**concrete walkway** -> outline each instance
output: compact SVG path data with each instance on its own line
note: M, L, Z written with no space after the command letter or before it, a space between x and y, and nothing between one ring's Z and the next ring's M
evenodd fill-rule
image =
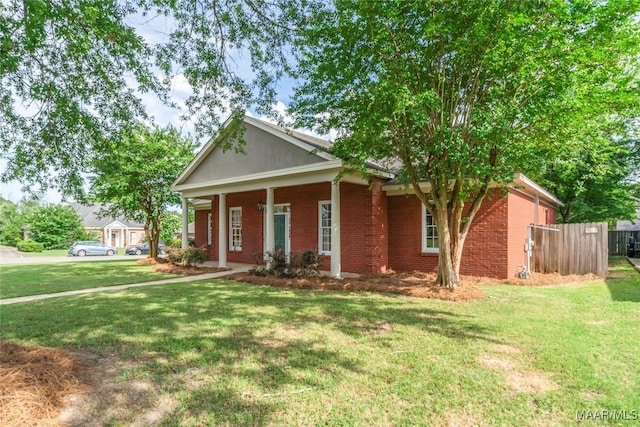
M627 257L627 258L631 264L633 264L638 271L639 273L640 271L640 258L635 258Z
M237 264L229 264L230 270L218 272L167 279L148 282L113 286L92 288L54 293L28 296L5 299L0 299L0 305L13 304L40 300L59 297L109 291L116 291L140 287L176 283L184 283L217 278L227 276L235 273L248 271L253 266L246 264ZM204 266L213 267L218 266L214 263L207 262Z

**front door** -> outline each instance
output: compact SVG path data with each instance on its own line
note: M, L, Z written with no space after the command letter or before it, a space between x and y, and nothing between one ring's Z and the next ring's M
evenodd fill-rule
M291 251L290 242L290 205L286 204L287 205L274 205L274 241L275 251L282 250L288 257Z
M285 214L274 214L274 221L275 233L274 238L275 242L275 251L282 251L286 253L286 218Z

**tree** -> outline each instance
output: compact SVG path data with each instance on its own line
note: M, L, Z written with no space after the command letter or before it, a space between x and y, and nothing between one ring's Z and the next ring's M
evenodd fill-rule
M161 219L162 223L162 227L160 233L160 240L166 243L172 241L181 230L182 224L182 217L180 214L173 212L164 212Z
M199 129L208 134L231 112L242 114L250 104L268 108L284 64L284 50L292 25L304 11L307 0L210 0L186 1L142 0L136 1L102 0L89 2L81 0L7 0L0 4L0 154L9 164L1 177L4 182L16 179L24 183L25 189L56 187L66 195L82 193L83 172L95 153L99 156L109 149L108 141L126 137L119 135L147 115L140 96L146 93L156 94L169 105L174 105L169 98L174 76L181 72L193 89L185 114L197 119ZM162 70L157 77L153 70Z
M51 204L49 205L41 206L28 216L29 225L31 230L31 239L37 242L42 243L45 249L61 249L66 248L74 241L82 238L85 234L84 228L81 219L71 206Z
M162 230L162 218L169 206L179 204L179 195L169 190L171 185L193 157L195 146L192 141L181 136L175 128L169 127L164 129L156 127L149 128L140 124L134 132L120 139L110 141L110 151L97 158L93 166L94 174L91 178L90 198L94 201L105 203L109 214L116 216L121 215L144 224L145 236L149 244L151 258L157 258L159 237Z
M640 146L626 140L620 141L601 141L597 144L564 144L564 151L551 158L545 166L537 172L538 180L565 203L559 210L561 222L608 222L612 227L619 219L636 219L636 203L632 198L634 194L634 187L628 180L637 166L640 165Z
M23 239L24 234L23 227L29 225L30 215L41 206L36 199L23 199L17 205L6 199L0 198L0 244L11 246L15 246L17 241Z
M636 15L639 2L519 2L487 1L413 2L337 0L306 20L295 43L299 67L296 75L301 81L291 106L301 126L319 125L319 131L339 130L333 151L366 174L366 161L371 158L389 166L399 162L398 174L403 183L411 188L435 220L439 241L438 283L450 287L458 285L462 249L474 217L493 186L504 187L513 180L513 172L536 163L540 151L554 152L546 134L566 115L587 117L587 113L571 100L571 91L576 88L573 73L595 73L605 84L623 85L624 79L609 78L637 72L638 35ZM610 100L584 95L599 111Z

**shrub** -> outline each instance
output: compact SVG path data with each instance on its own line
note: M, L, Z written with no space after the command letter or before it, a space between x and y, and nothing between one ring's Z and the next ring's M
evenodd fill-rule
M313 250L308 250L301 253L291 253L290 258L281 250L277 251L268 251L264 254L260 253L256 253L252 254L256 265L249 271L252 274L260 276L271 275L281 278L316 277L320 275L319 268L324 257Z
M206 249L202 247L190 247L185 249L165 247L166 257L170 263L190 266L201 265L206 261Z
M181 248L182 244L182 243L181 239L177 238L173 238L166 241L165 242L166 246L168 247L177 248Z
M18 241L17 244L17 249L22 252L42 252L44 248L43 244L40 243L32 240L27 240L23 241Z
M206 260L206 249L202 247L190 247L183 250L183 262L188 266L202 265Z
M169 262L173 264L182 264L183 262L183 251L181 248L167 247L165 249L166 257Z

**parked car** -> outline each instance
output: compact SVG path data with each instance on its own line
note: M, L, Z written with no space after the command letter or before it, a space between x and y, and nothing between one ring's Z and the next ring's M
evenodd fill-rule
M149 244L148 242L140 244L134 247L127 248L125 252L129 255L140 255L149 254ZM163 254L164 252L165 245L163 243L159 243L158 248L158 250L159 254Z
M118 249L112 246L107 245L98 241L75 241L71 246L68 251L68 253L74 256L104 255L111 256L118 253Z

